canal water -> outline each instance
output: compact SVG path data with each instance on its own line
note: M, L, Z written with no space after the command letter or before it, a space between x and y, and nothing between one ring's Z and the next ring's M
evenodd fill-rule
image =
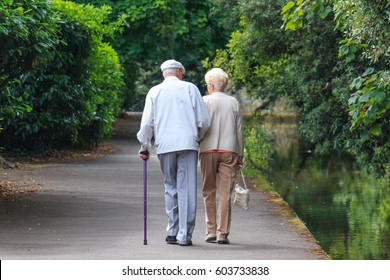
M344 154L332 154L321 156L317 156L314 151L300 142L297 132L297 125L293 122L287 123L265 122L263 128L271 134L272 142L272 160L269 173L269 178L274 184L275 189L294 210L323 248L333 259L344 260L390 260L390 188L386 179L377 179L356 169L352 158Z

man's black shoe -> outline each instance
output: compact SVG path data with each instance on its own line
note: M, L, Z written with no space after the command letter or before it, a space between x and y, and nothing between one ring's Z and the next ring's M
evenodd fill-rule
M167 244L177 244L176 236L167 236L165 240Z

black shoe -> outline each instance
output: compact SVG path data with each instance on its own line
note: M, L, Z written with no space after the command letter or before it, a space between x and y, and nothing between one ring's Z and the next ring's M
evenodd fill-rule
M184 244L179 243L180 246L192 246L193 245L192 240L190 240L186 243L182 243Z
M167 236L165 240L167 244L177 244L177 241L176 236Z

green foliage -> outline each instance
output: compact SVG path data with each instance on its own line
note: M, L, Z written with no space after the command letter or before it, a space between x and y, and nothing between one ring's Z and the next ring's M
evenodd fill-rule
M268 135L261 127L262 119L258 116L253 116L247 120L246 118L244 131L245 145L244 153L245 163L245 168L251 170L249 169L254 169L258 171L265 171L269 169L269 165L268 163L270 155L270 146L269 142Z
M107 5L112 6L112 17L122 14L128 14L127 24L124 29L123 33L117 35L112 41L112 45L118 53L125 71L126 93L124 104L124 109L139 111L143 110L144 98L149 88L160 82L162 77L159 67L162 62L168 59L174 58L182 62L186 69L185 79L199 85L203 85L204 69L201 64L201 60L213 54L216 47L223 47L227 41L229 34L226 30L230 28L222 25L219 20L220 15L213 14L213 6L212 1L162 0L122 0L118 1L100 0L79 0L75 2L92 4L96 6Z
M325 0L321 1L300 0L294 1L236 1L233 10L237 11L240 27L233 33L226 49L218 50L215 60L204 60L205 65L226 68L236 86L244 88L248 94L266 101L272 101L283 95L287 96L292 106L296 107L299 113L301 135L315 147L315 152L320 153L332 151L347 151L353 154L362 166L383 175L390 158L389 143L390 138L388 80L388 50L389 46L388 11L389 2L383 0L379 1L358 0L350 1Z
M109 136L114 119L119 111L123 85L123 75L117 54L108 44L102 41L105 36L111 36L114 28L107 27L109 8L97 9L91 6L76 5L72 2L54 0L47 9L52 9L51 13L58 15L61 19L57 26L58 31L61 36L61 42L50 51L49 60L44 64L38 64L30 71L13 80L5 90L0 100L4 118L0 123L4 129L0 142L5 148L43 152L55 148L74 146L79 147L90 147ZM20 110L12 110L8 108L18 108L26 103L26 108L31 109L29 113L20 114Z
M284 54L288 45L289 39L280 27L283 23L280 17L276 16L281 8L285 1L281 0L275 1L245 1L236 1L236 7L231 9L235 10L238 15L238 24L240 28L231 34L231 38L226 49L217 51L216 56L212 62L205 60L203 63L209 67L220 67L226 70L237 87L241 88L244 87L247 94L256 97L272 102L279 96L285 93L286 76L284 74L284 67L287 58Z
M349 89L342 85L344 91L350 94L347 104L343 103L347 109L351 118L352 139L357 138L354 144L350 141L345 141L344 147L354 154L366 166L383 174L390 158L389 139L390 124L389 120L390 110L389 81L390 77L389 70L389 48L390 44L389 19L389 12L390 4L387 0L375 1L364 0L344 1L333 0L325 1L304 1L300 0L295 2L291 1L285 5L282 11L286 29L295 29L302 26L294 25L294 21L301 21L306 20L308 25L312 26L313 18L317 14L323 19L334 13L335 28L342 32L345 37L339 40L338 58L345 59L348 68L354 69L341 74L347 77L345 83L350 84ZM345 97L345 92L340 94Z
M123 90L124 86L123 77L123 70L120 64L118 56L110 44L101 42L97 48L97 52L92 55L90 59L91 70L89 82L88 80L90 89L94 92L95 104L93 121L88 130L83 129L80 133L84 134L83 139L87 139L90 137L93 139L100 140L106 138L111 135L112 125L120 110L120 107L123 102Z
M37 63L43 63L50 58L48 50L53 48L58 44L59 40L57 35L58 31L57 27L60 20L54 12L49 9L47 1L37 0L21 0L19 1L9 0L0 2L0 8L0 90L4 88L10 81L18 77L22 74L32 69Z
M387 66L389 62L389 55L390 43L389 28L390 2L386 0L379 0L375 1L369 0L360 0L348 1L334 0L328 2L333 2L333 9L335 16L336 27L340 29L346 35L345 41L341 41L341 45L353 44L362 49L361 56L372 64L375 64L382 61L387 61Z
M50 59L51 55L50 51L58 44L58 24L60 20L57 16L54 11L50 10L47 1L39 1L35 0L27 1L17 1L9 0L0 2L0 98L0 133L3 129L2 122L6 118L20 116L32 110L31 107L24 103L22 98L11 94L7 86L12 80L15 83L21 83L20 78L38 64L45 64Z
M350 110L351 116L354 121L353 126L362 126L360 125L372 126L371 128L369 132L374 135L378 135L381 134L381 126L377 124L377 120L381 120L382 115L389 111L390 107L390 96L388 93L390 81L390 71L386 70L376 72L374 68L368 67L362 75L354 79L354 80L350 86L352 90L358 90L352 94L349 100ZM376 125L372 125L376 123Z

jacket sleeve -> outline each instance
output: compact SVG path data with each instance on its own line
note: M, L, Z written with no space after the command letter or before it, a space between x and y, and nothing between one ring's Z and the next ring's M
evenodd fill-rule
M237 112L236 122L236 126L237 132L236 130L237 136L237 147L238 155L241 157L243 157L244 153L244 136L243 119L242 112L241 112L239 103L237 102L238 109Z
M150 150L152 147L152 140L154 132L154 116L152 100L152 99L149 93L146 98L140 126L140 129L137 134L137 138L141 145L141 149L144 150Z
M207 131L210 126L210 118L209 113L207 109L207 107L198 89L195 87L196 91L194 95L195 97L195 101L194 108L195 114L198 130L198 141L201 141L204 137Z

